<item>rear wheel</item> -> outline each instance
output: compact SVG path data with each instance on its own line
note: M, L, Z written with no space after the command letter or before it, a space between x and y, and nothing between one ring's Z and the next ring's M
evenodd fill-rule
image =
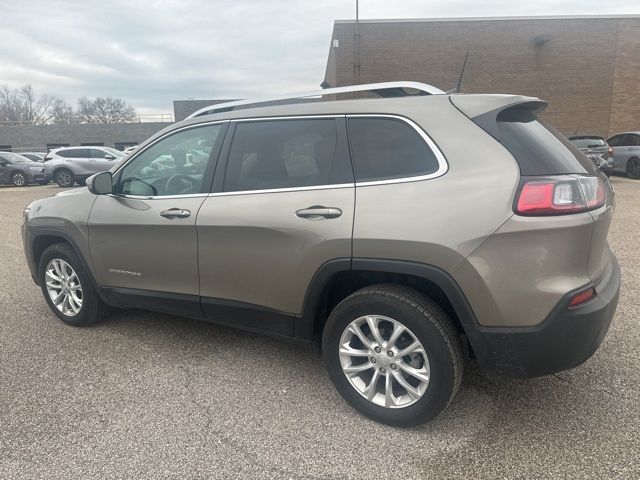
M27 185L27 180L26 175L22 172L16 172L11 176L11 180L14 186L18 186L18 187Z
M429 298L410 288L383 284L365 288L344 299L331 313L323 334L323 356L333 383L342 396L361 413L380 422L396 426L407 427L418 425L432 419L445 409L459 388L462 377L463 366L461 348L456 332L444 311Z
M60 243L48 247L41 256L39 263L39 280L44 297L53 313L65 323L75 326L88 326L98 322L108 313L109 308L100 298L80 260L73 250L66 244Z
M640 159L634 157L634 158L629 159L627 163L627 174L630 178L635 179L636 179L640 178Z
M74 173L67 169L60 169L54 174L54 178L57 184L61 187L69 187L73 186L75 182L75 178Z

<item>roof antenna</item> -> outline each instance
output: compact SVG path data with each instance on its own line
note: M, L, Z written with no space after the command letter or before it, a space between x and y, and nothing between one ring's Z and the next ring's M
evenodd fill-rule
M467 51L465 57L463 64L458 81L457 85L454 89L444 92L447 94L459 93L460 91L461 84L465 69L469 54L469 51Z

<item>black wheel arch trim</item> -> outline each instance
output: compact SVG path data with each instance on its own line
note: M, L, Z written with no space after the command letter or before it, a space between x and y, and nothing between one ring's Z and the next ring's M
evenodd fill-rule
M41 228L43 229L32 230L31 232L29 248L33 259L36 272L39 272L39 265L40 259L35 257L35 252L34 250L36 239L43 236L58 237L63 241L70 245L72 249L79 259L82 264L82 266L89 277L94 287L103 301L108 304L111 305L109 300L97 283L91 269L82 252L73 238L64 231L62 230L51 228ZM36 274L34 281L37 285L40 285L40 280Z
M344 271L370 271L403 274L422 278L436 284L446 296L462 324L478 324L477 319L464 293L452 276L445 271L432 265L401 260L353 257L335 259L325 263L317 270L308 287L305 297L302 316L295 324L295 337L307 340L313 340L313 336L316 329L316 322L322 320L317 318L318 307L323 300L323 295L333 276Z

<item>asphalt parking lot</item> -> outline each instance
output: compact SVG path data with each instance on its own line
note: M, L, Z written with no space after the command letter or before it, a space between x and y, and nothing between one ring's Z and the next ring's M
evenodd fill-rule
M380 425L358 415L338 395L311 349L249 333L172 316L140 311L119 311L99 326L82 330L61 324L49 311L38 288L32 283L23 255L20 234L22 210L31 200L58 193L59 187L0 188L0 430L0 478L495 478L636 478L640 477L640 335L638 326L640 282L640 182L616 176L617 208L609 239L622 267L623 285L617 313L605 342L590 361L576 369L553 376L524 381L487 379L471 364L467 364L461 391L447 411L432 423L418 429L402 430Z

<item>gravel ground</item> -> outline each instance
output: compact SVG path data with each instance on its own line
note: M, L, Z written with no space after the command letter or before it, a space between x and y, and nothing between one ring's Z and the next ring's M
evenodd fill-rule
M115 314L95 328L79 329L65 326L53 316L30 278L23 256L20 234L21 211L29 201L56 193L59 187L0 188L0 394L0 478L376 478L640 478L640 335L638 330L640 278L639 260L640 182L616 177L617 209L609 239L622 267L623 289L614 322L600 350L584 366L553 376L524 381L487 379L472 365L467 365L462 388L449 409L431 424L417 429L401 430L379 425L358 415L334 391L319 359L307 348L240 331L166 315L134 310Z

